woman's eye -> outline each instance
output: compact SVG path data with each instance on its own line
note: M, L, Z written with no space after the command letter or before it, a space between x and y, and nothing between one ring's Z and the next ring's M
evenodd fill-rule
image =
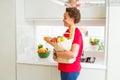
M66 19L68 18L63 18Z

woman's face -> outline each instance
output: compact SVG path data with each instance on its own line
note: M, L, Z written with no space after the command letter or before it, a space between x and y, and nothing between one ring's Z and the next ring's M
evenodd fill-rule
M64 20L63 18L64 26L70 27L69 26L73 24L74 24L74 19L69 16L68 12L65 12L64 15Z

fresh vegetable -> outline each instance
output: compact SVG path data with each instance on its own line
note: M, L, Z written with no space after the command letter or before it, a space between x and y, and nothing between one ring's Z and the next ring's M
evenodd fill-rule
M44 40L47 41L55 43L63 42L63 41L67 40L67 38L63 36L59 36L55 37L44 37Z
M49 52L48 48L44 48L42 44L40 44L39 43L37 52L39 57L42 58L47 58L50 54L50 50Z
M38 45L38 49L43 48L43 46L44 45L40 44Z
M89 41L90 44L93 45L98 45L98 44L100 40L96 38L90 38Z

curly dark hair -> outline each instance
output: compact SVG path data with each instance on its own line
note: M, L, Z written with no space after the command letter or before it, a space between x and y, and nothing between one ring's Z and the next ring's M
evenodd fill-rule
M68 12L69 16L72 18L74 18L74 23L79 23L81 18L80 10L75 7L68 7L70 8L66 8L66 12Z

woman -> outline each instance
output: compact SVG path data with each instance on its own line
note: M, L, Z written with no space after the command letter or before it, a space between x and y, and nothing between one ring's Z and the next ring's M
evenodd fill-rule
M66 51L60 52L55 51L55 56L63 58L68 58L66 59L71 58L76 58L76 60L72 63L58 63L58 69L60 70L61 74L61 80L77 80L78 77L80 73L81 69L81 64L80 66L82 52L83 48L83 42L82 35L79 29L76 25L76 24L80 22L81 14L80 16L80 12L76 7L72 7L70 8L66 8L66 13L65 11L64 16L63 23L64 21L64 26L68 27L68 28L65 33L67 32L68 33L72 30L70 29L74 29L75 30L74 34L74 38L72 44L71 50L70 51ZM65 37L69 37L69 35L64 34Z

